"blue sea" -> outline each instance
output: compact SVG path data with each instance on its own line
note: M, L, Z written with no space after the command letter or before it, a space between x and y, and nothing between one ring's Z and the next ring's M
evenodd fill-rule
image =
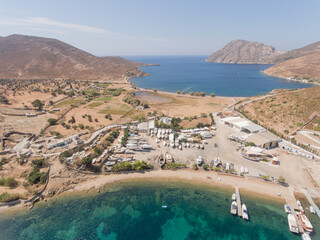
M242 199L248 209L250 221L245 221L239 217L230 214L231 196L234 189L215 187L208 185L199 185L188 182L176 181L152 180L144 181L135 181L115 183L110 185L100 193L73 193L72 195L55 197L47 202L39 203L31 210L0 215L0 240L14 240L18 239L31 240L92 240L194 240L297 240L301 237L293 234L288 230L287 215L283 209L283 203L269 199L265 199L242 192ZM312 236L312 240L319 239L318 233L320 220L314 214L310 219L314 225L316 234ZM161 205L167 205L168 209L163 209Z
M178 90L187 92L194 91L204 92L207 94L214 93L219 96L227 96L238 97L253 96L265 94L275 89L286 89L305 88L313 86L313 85L290 81L285 79L278 78L265 75L262 71L272 65L250 64L222 64L203 62L209 56L138 56L134 57L125 57L128 59L139 62L158 64L161 66L147 66L140 68L151 75L137 78L132 78L130 81L139 87L144 88L151 89L155 88L162 91L175 92Z

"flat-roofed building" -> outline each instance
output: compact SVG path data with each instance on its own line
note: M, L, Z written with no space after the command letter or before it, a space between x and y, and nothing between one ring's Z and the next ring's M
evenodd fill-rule
M280 142L283 140L272 133L268 131L262 131L264 132L260 132L248 135L247 139L246 137L246 142L252 142L257 146L259 147L268 149L278 147Z

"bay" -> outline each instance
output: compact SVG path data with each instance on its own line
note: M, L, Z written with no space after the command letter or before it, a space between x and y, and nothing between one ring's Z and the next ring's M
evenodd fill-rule
M202 91L207 94L214 93L219 96L240 97L246 97L266 94L274 89L287 89L306 88L314 85L296 82L270 76L264 74L263 71L272 65L250 64L219 64L206 62L202 61L209 56L130 56L126 58L134 61L155 64L160 64L160 66L145 66L140 69L151 75L137 78L131 78L130 81L140 88L154 89L170 92L183 91L187 93L191 91Z

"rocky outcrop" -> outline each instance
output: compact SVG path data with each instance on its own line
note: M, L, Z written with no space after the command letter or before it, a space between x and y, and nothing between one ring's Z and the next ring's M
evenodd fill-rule
M240 64L272 64L276 62L276 58L286 53L286 51L280 51L275 49L274 47L257 42L253 42L242 40L235 40L230 42L222 48L216 52L211 55L206 61L209 62L221 63Z

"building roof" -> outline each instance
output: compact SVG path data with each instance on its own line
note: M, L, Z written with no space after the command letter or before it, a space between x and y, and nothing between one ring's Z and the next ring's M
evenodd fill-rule
M236 122L240 120L244 120L242 118L238 117L229 117L225 118L222 118L221 121L227 123L231 123L232 121L236 121Z
M263 131L265 132L260 132L252 134L247 137L247 141L249 142L253 142L254 143L258 146L262 145L269 142L280 142L281 140L281 138L280 138L268 131Z
M149 129L154 129L155 127L154 120L150 120L148 123L149 127Z
M259 125L255 124L249 124L251 125L246 125L241 127L241 130L245 130L251 133L255 133L259 132L266 131L264 128Z
M142 122L138 124L138 129L141 130L147 130L148 126L148 123L146 122Z
M241 127L247 126L252 123L248 122L250 121L245 121L241 120L243 121L234 122L232 123L233 125L238 127L239 128L243 128Z

